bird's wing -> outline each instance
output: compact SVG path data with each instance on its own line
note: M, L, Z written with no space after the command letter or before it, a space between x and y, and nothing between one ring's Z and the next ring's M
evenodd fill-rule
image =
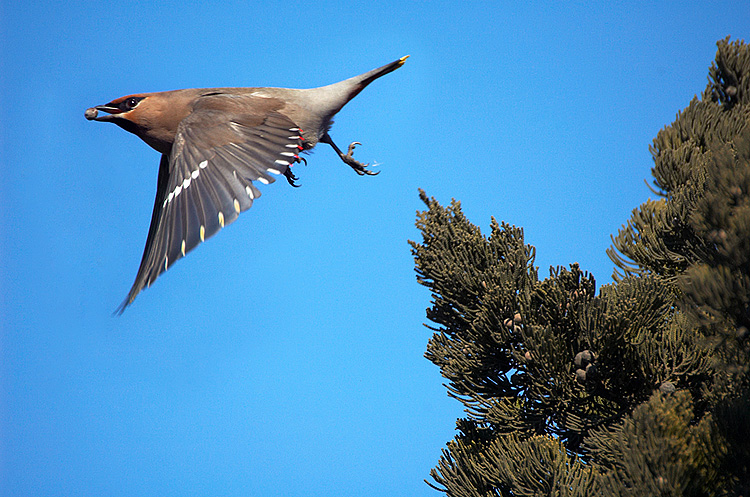
M283 102L267 98L221 94L213 94L199 99L192 113L179 124L170 156L162 156L159 173L156 198L146 245L135 281L127 297L118 310L121 314L142 289L151 285L160 275L196 246L236 219L240 212L247 210L261 193L253 183L259 181L264 184L273 183L275 175L284 174L292 164L299 161L298 153L304 148L301 132L289 118L278 112Z

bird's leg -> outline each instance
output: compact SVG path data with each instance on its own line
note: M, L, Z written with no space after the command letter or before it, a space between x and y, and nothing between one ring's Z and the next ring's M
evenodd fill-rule
M332 146L343 162L352 167L357 174L362 175L375 175L379 173L379 171L373 171L366 169L369 164L363 164L353 158L353 152L356 145L362 145L358 142L353 142L349 145L347 154L344 154L335 144L329 135L326 133L320 138L320 142L326 143Z

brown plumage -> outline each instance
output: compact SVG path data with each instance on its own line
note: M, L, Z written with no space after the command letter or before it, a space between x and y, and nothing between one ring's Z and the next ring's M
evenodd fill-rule
M407 56L385 66L332 85L310 89L264 88L227 88L191 89L129 95L85 111L88 120L111 122L136 135L161 154L156 197L149 231L141 263L133 286L118 310L122 313L144 287L150 286L158 276L197 245L237 218L261 194L253 182L268 184L274 181L274 175L284 175L293 187L295 178L290 169L293 164L305 160L298 155L312 148L319 142L330 144L345 163L361 175L376 174L351 156L357 142L353 142L345 155L334 143L328 134L334 115L372 81L400 67Z

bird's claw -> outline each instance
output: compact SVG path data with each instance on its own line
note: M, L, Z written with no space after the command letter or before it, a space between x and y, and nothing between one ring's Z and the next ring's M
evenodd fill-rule
M355 142L350 143L347 153L347 157L352 157L353 153L354 150L357 145L361 145L361 143L356 141L353 141Z
M301 185L296 184L295 181L299 179L292 173L291 168L287 168L285 172L283 173L289 184L293 187L298 187Z
M287 180L290 185L294 187L298 187L301 186L295 183L299 178L291 172L291 165L295 163L299 163L301 162L307 165L306 159L295 154L292 164L289 165L283 174Z
M354 141L350 144L346 155L342 157L343 161L348 165L353 168L355 172L359 175L375 175L379 174L379 171L373 171L366 168L370 165L368 164L363 164L355 159L353 157L353 152L356 146L362 143Z

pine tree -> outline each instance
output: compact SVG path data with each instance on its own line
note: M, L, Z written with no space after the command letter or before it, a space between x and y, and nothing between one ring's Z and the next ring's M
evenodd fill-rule
M488 237L465 218L458 201L444 207L420 191L427 208L416 217L423 241L411 243L418 281L433 293L427 314L433 334L425 356L440 368L450 396L464 404L466 417L457 421L457 435L445 448L429 484L451 496L594 495L750 495L750 150L750 46L727 39L720 41L706 90L657 135L652 147L656 199L642 204L614 238L609 254L618 267L612 283L597 289L594 277L574 265L551 268L549 277L540 280L534 262L535 248L525 243L522 229L492 219Z

